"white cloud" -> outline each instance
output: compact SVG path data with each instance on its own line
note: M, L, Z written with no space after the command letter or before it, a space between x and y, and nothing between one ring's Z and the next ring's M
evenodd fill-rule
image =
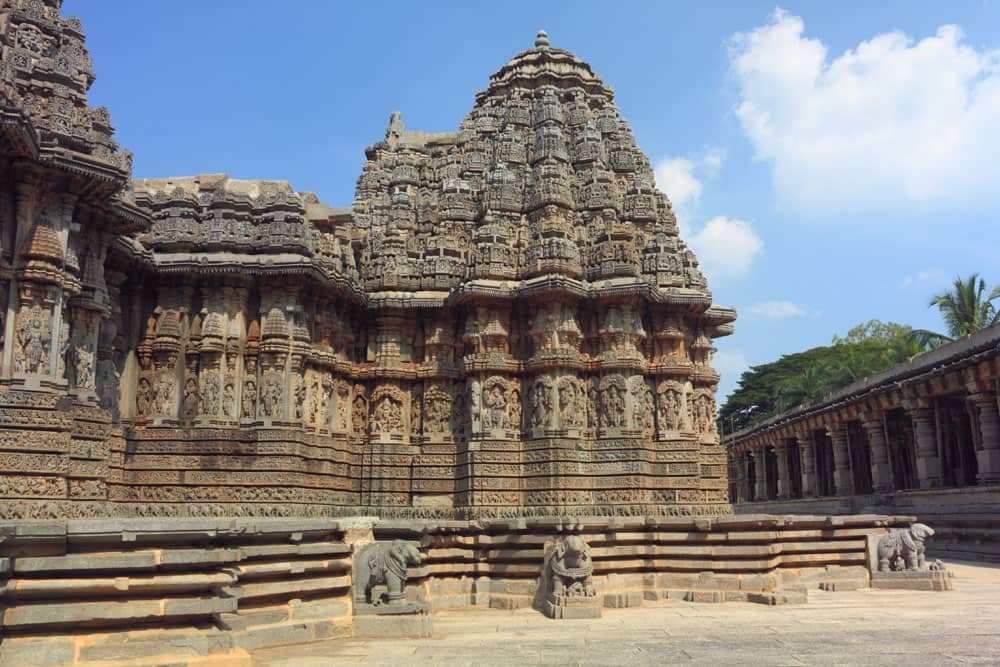
M702 269L710 279L724 279L744 276L749 272L754 259L764 245L749 224L742 220L721 216L715 217L699 229L691 225L691 209L699 200L704 188L703 178L711 178L719 171L727 153L723 148L711 146L705 149L704 155L696 160L680 157L667 157L657 163L654 172L658 188L666 193L672 202L677 219L681 237L687 241L698 257Z
M726 157L726 149L716 146L712 146L707 149L705 154L700 163L709 176L714 176L719 170Z
M901 289L918 286L935 286L945 284L948 280L947 276L943 270L937 269L929 269L905 276L902 280L899 285Z
M694 175L695 164L691 160L684 158L666 158L659 161L653 170L658 189L666 193L675 209L682 208L697 201L700 197L703 189L703 182Z
M743 277L749 273L755 258L763 247L763 243L754 231L750 224L742 220L719 216L712 219L701 229L687 239L699 259L702 269L710 279L722 279Z
M806 316L810 313L809 309L804 306L788 301L782 301L764 301L755 303L749 306L747 310L750 315L761 317L767 319L783 319Z
M729 60L741 95L736 114L759 159L772 162L775 188L781 201L806 212L882 211L908 205L941 208L1000 202L1000 189L995 186L995 158L1000 149L1000 51L978 50L963 42L963 34L957 26L941 26L934 35L917 41L899 32L879 34L832 59L822 41L804 37L804 20L778 9L767 25L733 36Z

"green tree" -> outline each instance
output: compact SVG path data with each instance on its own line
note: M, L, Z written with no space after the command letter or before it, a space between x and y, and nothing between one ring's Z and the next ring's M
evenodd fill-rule
M929 307L936 307L942 315L947 329L947 334L923 330L914 330L912 335L916 341L932 345L939 345L969 335L1000 321L1000 314L993 302L1000 297L1000 285L988 289L986 283L976 272L966 278L956 277L950 290L936 294L930 299Z
M831 345L782 356L776 361L752 367L742 374L738 387L727 399L719 412L720 426L725 434L748 426L801 404L819 400L826 394L885 370L928 350L928 346L914 338L912 328L903 324L871 320L853 327L844 337L835 336Z

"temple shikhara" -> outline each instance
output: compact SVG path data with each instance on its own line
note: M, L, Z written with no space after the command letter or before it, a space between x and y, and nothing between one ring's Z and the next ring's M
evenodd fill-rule
M131 180L131 155L115 143L108 109L88 107L87 90L94 78L78 20L59 17L59 2L16 1L2 9L2 186L0 190L0 498L0 517L11 518L216 515L297 516L364 514L405 517L469 518L550 515L716 515L729 513L726 461L715 427L716 372L711 367L712 338L731 333L735 311L714 305L695 256L679 236L675 217L606 84L580 58L550 45L545 34L494 73L455 133L433 134L409 130L394 112L384 138L370 145L350 208L334 208L284 182L236 180L222 174Z

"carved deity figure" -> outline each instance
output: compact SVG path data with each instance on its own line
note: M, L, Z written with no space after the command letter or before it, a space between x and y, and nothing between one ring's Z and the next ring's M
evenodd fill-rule
M335 382L336 410L336 420L335 427L337 431L345 432L349 429L351 415L350 388L346 383L342 381Z
M609 428L620 428L624 426L625 422L625 388L615 384L609 384L603 391L601 397L602 407L600 416L602 426Z
M294 414L296 420L302 420L305 409L305 402L307 394L307 388L302 378L298 376L293 376L294 390L293 394L294 400Z
M202 401L203 412L208 415L215 415L219 413L220 383L219 378L215 369L208 369L203 376Z
M450 396L437 388L433 388L425 394L425 413L424 417L425 421L424 428L425 432L443 432L448 430L452 409L452 402Z
M257 391L256 382L252 379L247 379L244 385L242 408L242 417L245 419L253 419L256 415Z
M155 408L157 414L165 416L172 415L174 386L174 381L170 369L164 369L157 377L154 393Z
M680 392L676 390L662 385L660 389L658 418L660 425L660 429L664 431L678 430L682 429Z
M141 376L136 392L136 410L137 416L144 417L149 415L153 409L154 397L154 390L148 378Z
M397 432L401 430L402 426L402 407L400 403L388 395L383 395L377 404L372 416L372 430L376 432Z
M486 409L483 415L483 430L502 429L508 428L507 397L503 379L493 379L487 383L484 392L484 401Z
M531 412L530 419L532 428L546 428L550 425L552 417L552 410L550 388L543 382L537 382L532 388L530 394Z
M22 307L17 319L17 325L16 338L20 347L19 353L15 358L15 367L17 371L32 374L47 374L49 367L49 353L52 334L49 325L49 313L37 304L31 307L26 305Z
M423 412L422 408L423 398L421 394L415 392L411 398L411 418L410 422L412 435L420 435L423 424Z
M509 407L510 407L510 416L509 416L511 427L519 432L522 427L522 414L521 397L520 392L516 389L512 389L511 396Z
M925 540L934 535L934 530L922 523L915 523L904 529L894 529L881 537L877 545L878 561L878 568L881 572L924 569L926 565L925 558Z
M223 389L221 410L225 417L230 417L234 416L235 408L235 390L233 385L231 382L227 382Z
M633 406L633 424L636 429L646 430L650 427L654 412L653 399L651 390L644 383L638 390L638 396L635 397L635 402Z
M86 345L78 345L74 351L74 376L76 386L83 389L95 389L94 372L94 352Z
M593 584L593 564L589 552L589 546L581 536L569 535L560 543L551 548L546 555L544 565L550 588L548 592L551 596L572 597L596 597L596 591Z
M97 374L98 378L97 387L100 407L104 409L112 410L117 420L119 380L119 374L114 361L106 358L98 360L97 369Z
M271 369L265 375L264 381L261 391L260 401L262 416L272 418L279 415L283 391L283 386L280 373Z
M558 391L561 424L565 428L571 428L580 426L585 414L579 410L578 392L575 380L570 378L566 378L560 383Z
M193 418L198 412L200 403L200 399L197 384L194 378L189 377L186 381L182 403L182 414L187 419Z
M357 434L362 434L366 432L367 428L367 404L363 396L355 396L352 408L352 425L353 431Z

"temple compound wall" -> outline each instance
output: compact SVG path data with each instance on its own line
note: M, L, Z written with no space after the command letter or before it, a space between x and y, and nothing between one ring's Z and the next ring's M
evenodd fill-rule
M725 438L730 468L730 496L738 511L848 514L871 511L910 513L935 526L938 535L933 548L939 553L1000 560L1000 418L998 414L998 380L1000 376L1000 325L995 325L850 386L815 403L801 406Z
M351 208L335 209L279 181L240 181L219 174L132 181L130 155L114 144L108 111L87 106L86 93L94 77L78 19L61 17L59 0L6 0L0 7L2 141L0 151L0 519L126 516L329 516L363 514L404 517L472 518L564 514L710 516L729 513L726 457L716 431L712 338L731 333L735 311L714 305L696 259L678 235L675 217L604 82L576 57L540 39L497 71L456 133L411 133L393 113L384 139L369 147Z

